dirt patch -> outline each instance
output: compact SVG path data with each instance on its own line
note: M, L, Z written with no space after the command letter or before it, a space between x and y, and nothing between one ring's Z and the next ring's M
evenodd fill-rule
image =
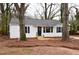
M72 40L68 42L63 42L59 40L42 40L44 41L38 40L32 40L22 41L12 40L8 40L6 45L4 46L9 47L31 47L44 46L53 46L66 47L66 46L71 47L75 47L79 48L79 40Z
M47 54L45 55L49 54L47 55L51 54L55 54L53 55L58 54L56 55L65 54L79 54L79 40L71 39L70 41L64 42L61 41L61 38L50 38L50 40L41 40L33 39L29 39L26 41L20 41L13 39L12 40L8 38L6 36L4 37L0 37L0 54L25 54L23 55L28 54L30 55L31 54L35 55L33 54L37 55L41 54L41 55L45 54L43 55Z
M5 48L0 48L0 55L73 55L73 54L75 55L79 55L79 50L74 50L66 48L60 47L50 47L44 46L41 46L37 47L25 47L19 48L21 47L17 48L12 47L14 48L3 47Z

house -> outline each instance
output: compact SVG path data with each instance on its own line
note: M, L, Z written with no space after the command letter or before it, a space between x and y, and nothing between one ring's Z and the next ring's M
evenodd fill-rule
M28 38L34 38L39 36L46 37L61 37L62 35L62 23L61 23L57 20L44 20L34 19L30 19L26 17L25 18L25 22L24 20L25 24L25 29L27 39ZM10 38L20 38L20 31L19 22L18 18L15 17L11 19L11 21L9 25L10 27L9 26L10 34Z

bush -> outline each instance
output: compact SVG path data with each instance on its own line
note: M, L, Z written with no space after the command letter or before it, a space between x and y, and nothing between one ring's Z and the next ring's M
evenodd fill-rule
M26 35L25 34L23 35L19 38L23 41L27 40L26 39Z
M70 31L69 32L70 36L71 35L75 34L75 32L76 31L72 30Z
M77 33L77 32L73 30L68 32L70 33L68 34L73 35L79 35L79 33Z

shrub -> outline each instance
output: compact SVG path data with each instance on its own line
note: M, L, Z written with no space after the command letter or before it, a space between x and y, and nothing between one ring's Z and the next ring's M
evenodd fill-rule
M27 40L26 39L26 35L25 34L23 35L19 38L23 41Z
M77 33L77 32L73 30L68 32L70 33L68 34L73 35L79 35L79 33Z
M69 31L70 36L71 35L74 35L76 33L74 32L76 31L73 30Z

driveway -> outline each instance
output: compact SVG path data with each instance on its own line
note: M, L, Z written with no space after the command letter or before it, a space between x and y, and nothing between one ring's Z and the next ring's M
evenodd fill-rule
M79 39L79 37L77 36L70 36L70 38L75 39Z

